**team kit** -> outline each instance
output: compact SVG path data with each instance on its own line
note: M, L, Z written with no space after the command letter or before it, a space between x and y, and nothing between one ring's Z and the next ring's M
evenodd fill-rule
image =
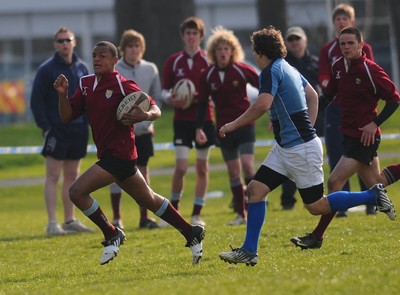
M100 264L107 264L116 257L126 239L119 207L122 190L140 205L140 228L152 229L170 226L183 236L192 256L192 263L196 266L202 259L206 225L202 215L208 184L208 161L211 146L219 147L228 172L228 180L232 195L231 206L235 217L227 226L245 226L246 235L242 245L220 253L219 257L223 262L255 266L259 262L258 245L267 210L267 195L290 179L295 184L306 209L313 215L321 215L320 223L311 234L291 238L291 242L302 249L319 249L322 245L324 231L336 213L361 205L372 206L373 213L382 212L392 221L396 218L395 209L384 188L400 179L400 164L392 164L380 170L377 154L381 134L380 125L396 111L400 101L400 96L394 84L383 70L363 53L363 37L352 21L354 12L347 5L337 7L332 18L334 25L337 17L348 18L348 24L337 32L336 40L340 56L331 63L331 74L323 77L329 82L320 89L315 89L307 76L286 60L290 42L300 42L306 38L305 33L300 27L289 28L286 34L271 26L253 32L250 37L254 60L260 72L243 62L244 52L234 32L220 26L214 28L206 43L206 51L199 47L205 36L204 22L197 17L189 17L180 24L179 31L183 46L181 51L171 54L166 62L160 79L156 65L143 59L145 38L135 30L124 31L119 46L107 41L98 42L93 48L92 57L93 74L84 73L75 81L76 76L58 72L51 86L59 104L54 107L58 115L57 124L72 125L83 116L92 130L98 161L72 182L68 191L69 199L104 235ZM164 197L151 189L147 164L154 153L153 122L161 116L160 106L164 103L173 107L173 141L175 153L175 166L172 178L170 198ZM314 125L320 113L336 103L341 106L340 120L344 151L328 179L328 194L324 194L323 150L322 143ZM270 126L276 141L259 167L254 168L255 122L265 113L269 114ZM196 153L196 177L191 220L186 220L179 211L188 164L189 152L194 149ZM56 57L74 56L75 36L69 29L61 29L55 36ZM73 217L60 227L50 213L47 235L63 235L69 232L93 232ZM109 186L114 218L107 217L98 201L92 195L97 189ZM353 192L342 189L349 175L359 174L367 189ZM248 83L259 90L257 97L251 102L246 91ZM61 156L42 153L48 163L67 160ZM146 215L148 210L160 218L159 223ZM381 112L377 112L378 100L383 100L385 104ZM39 124L47 141L49 128ZM39 123L39 112L35 111L35 120ZM366 99L369 106L359 107Z

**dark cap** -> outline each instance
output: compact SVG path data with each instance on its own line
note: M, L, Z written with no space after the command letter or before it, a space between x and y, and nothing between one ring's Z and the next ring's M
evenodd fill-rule
M291 36L296 36L302 38L306 38L306 36L305 32L301 27L297 26L291 26L293 27L289 27L285 35L285 39L287 39Z

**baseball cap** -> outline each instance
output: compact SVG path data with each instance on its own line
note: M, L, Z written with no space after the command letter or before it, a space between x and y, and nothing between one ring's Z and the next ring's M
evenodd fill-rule
M297 36L301 38L306 38L306 35L304 31L301 27L297 26L291 26L293 27L289 27L285 35L285 39L287 39L291 36Z

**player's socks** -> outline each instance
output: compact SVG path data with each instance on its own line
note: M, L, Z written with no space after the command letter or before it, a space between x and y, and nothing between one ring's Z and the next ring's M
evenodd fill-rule
M173 207L177 210L179 210L179 205L180 199L182 195L181 193L171 193L171 203Z
M315 238L319 240L322 240L324 232L329 225L331 221L332 221L336 214L336 212L332 212L332 213L321 215L319 222L317 226L314 230L313 233Z
M146 207L140 206L140 220L147 220L148 218L148 209Z
M396 164L390 165L386 167L381 171L385 174L388 182L388 185L392 184L398 180L400 179L400 163Z
M255 203L248 203L247 225L246 230L246 237L242 247L252 253L256 252L258 248L258 244L259 238L261 231L266 215L266 201L263 201Z
M372 205L376 204L376 193L371 190L366 190L368 191L357 192L339 191L332 193L327 196L328 201L331 208L332 212L341 211L360 205Z
M112 193L111 196L111 202L113 214L114 218L112 219L117 219L117 220L121 219L120 210L120 202L122 194L120 193Z
M231 191L233 195L235 212L245 217L244 189L240 179L236 180L230 181Z
M164 202L155 214L156 215L161 218L179 231L185 238L185 239L189 241L192 237L192 227L180 214L172 205L167 199L164 199Z
M195 196L194 200L194 204L192 214L191 216L197 215L201 215L200 214L205 202L204 198L202 198Z
M93 199L93 202L91 206L86 210L82 211L84 215L85 215L100 228L103 233L106 240L108 240L115 236L118 233L116 227L110 223L105 215L101 209L99 205L95 199Z

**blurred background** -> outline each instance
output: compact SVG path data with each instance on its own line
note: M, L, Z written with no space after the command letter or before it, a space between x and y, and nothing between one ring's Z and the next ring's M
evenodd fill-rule
M207 29L206 41L213 27L220 25L234 31L239 38L246 53L246 62L252 63L249 35L254 31L272 24L284 33L289 26L298 25L304 28L308 36L309 51L318 56L322 45L334 37L331 16L332 8L341 3L351 4L356 9L356 26L362 30L365 40L372 45L377 63L382 66L395 82L399 86L400 11L400 0L362 0L346 1L324 0L73 0L65 1L43 0L0 0L0 124L27 123L33 122L29 107L30 89L37 67L54 53L53 42L54 34L60 26L66 26L75 33L77 40L76 53L91 66L91 51L94 44L101 40L108 40L118 44L120 36L125 29L132 28L142 33L146 39L147 46L144 58L157 64L161 72L168 55L182 48L179 32L179 25L184 18L195 15L203 19Z

